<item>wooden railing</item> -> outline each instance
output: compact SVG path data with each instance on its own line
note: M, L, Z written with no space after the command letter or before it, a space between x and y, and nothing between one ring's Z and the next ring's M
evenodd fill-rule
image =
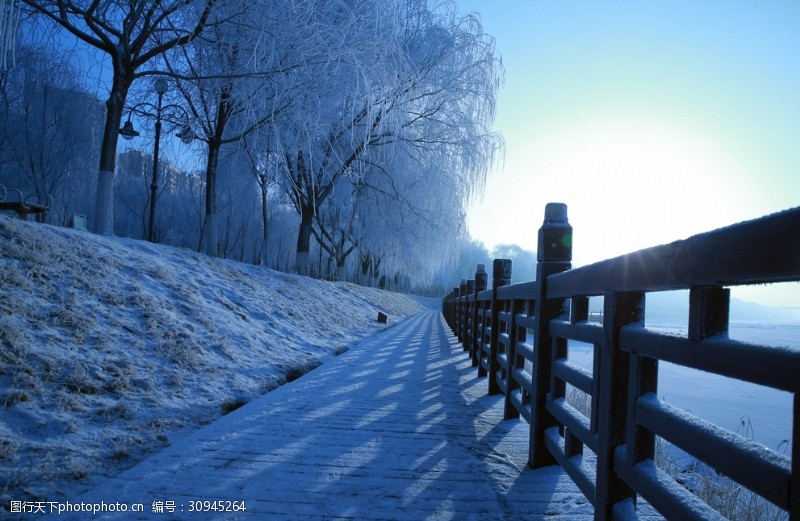
M730 286L800 280L800 208L794 209L571 270L571 231L565 205L550 203L539 231L537 280L510 285L511 261L494 260L492 288L487 288L485 268L479 264L474 280L465 280L443 299L443 315L478 368L478 376L488 376L488 393L504 395L505 419L521 416L530 424L529 466L535 467L560 464L594 505L596 520L636 518L637 498L642 497L668 519L725 519L655 464L656 437L660 437L788 512L790 521L800 521L800 338L794 348L780 348L731 340L728 336ZM658 361L664 361L789 392L793 399L791 455L781 454L673 406L658 397ZM644 327L647 292L689 289L688 333L679 337ZM569 361L569 339L594 345L594 362L590 371ZM568 384L590 396L589 413L581 413L565 399ZM603 297L602 321L590 320L589 297Z

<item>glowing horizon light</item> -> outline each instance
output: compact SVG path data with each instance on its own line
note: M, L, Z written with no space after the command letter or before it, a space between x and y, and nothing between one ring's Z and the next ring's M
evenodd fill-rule
M536 230L541 224L541 215L547 202L566 202L570 222L576 232L572 265L579 266L649 247L671 242L766 214L773 203L758 184L758 177L749 171L739 153L698 129L670 121L632 117L607 117L586 120L563 126L546 135L535 136L525 144L526 165L506 164L489 185L484 198L471 212L470 229L476 238L493 237L488 249L500 243L516 243L531 251L536 249ZM737 288L734 295L764 303L774 300L779 306L800 307L800 288L796 283L767 287ZM491 220L480 217L483 205L498 209Z
M753 179L731 153L701 133L669 123L631 118L587 120L532 139L524 144L526 161L524 165L506 164L503 172L494 173L483 200L475 204L474 211L483 206L496 206L496 202L509 194L516 194L506 202L506 213L529 216L533 223L547 202L562 202L568 204L570 223L582 225L584 233L592 235L592 252L576 253L587 262L653 245L661 241L670 241L732 223L743 213L757 217L761 205L756 197L745 201L739 200L743 193L754 194ZM492 243L516 242L529 249L536 244L522 238L502 237L503 230L497 230L500 236ZM475 231L492 224L479 219L470 222L470 228ZM476 237L492 235L487 232Z
M539 190L568 204L575 219L584 220L596 238L605 237L606 246L592 243L593 251L585 255L589 259L600 259L612 254L648 246L660 241L669 241L729 224L743 214L757 216L759 204L755 199L741 200L742 193L756 194L750 185L753 181L732 155L706 136L686 129L651 121L623 120L602 120L590 122L556 133L533 146L531 182L539 179ZM606 227L594 230L597 216L602 216Z

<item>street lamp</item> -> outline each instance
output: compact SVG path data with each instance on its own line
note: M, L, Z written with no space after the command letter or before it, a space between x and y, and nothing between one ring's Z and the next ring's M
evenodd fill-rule
M155 135L152 176L150 187L151 191L147 240L155 243L155 209L157 197L160 142L162 109L177 109L183 112L184 117L187 122L176 136L180 138L185 145L191 143L195 136L188 124L188 116L183 108L177 105L162 106L163 96L168 91L168 81L163 78L158 78L154 83L154 88L158 96L156 107L149 103L141 103L130 109L129 117L119 132L124 139L129 140L140 134L133 128L130 116L138 107L143 106L154 108L156 112Z

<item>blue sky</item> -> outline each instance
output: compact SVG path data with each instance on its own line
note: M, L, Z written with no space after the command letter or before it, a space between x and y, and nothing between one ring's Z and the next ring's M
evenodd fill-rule
M800 2L727 0L582 1L570 0L459 0L461 12L479 12L486 32L494 36L505 66L505 81L499 96L495 129L506 138L506 154L490 174L484 197L475 202L468 218L471 235L487 244L514 242L533 250L547 201L567 202L575 234L574 261L580 265L800 205ZM786 284L769 294L785 305L800 306L800 287ZM736 290L741 297L761 301L747 290Z

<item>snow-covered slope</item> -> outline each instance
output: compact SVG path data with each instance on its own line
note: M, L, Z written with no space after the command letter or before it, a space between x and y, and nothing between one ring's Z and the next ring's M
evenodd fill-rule
M57 500L67 498L132 465L184 435L314 367L328 357L344 351L350 343L387 327L376 322L379 309L389 315L389 324L416 313L432 301L344 283L331 283L278 272L261 267L211 258L187 250L14 220L0 215L0 504L7 508L10 500Z

